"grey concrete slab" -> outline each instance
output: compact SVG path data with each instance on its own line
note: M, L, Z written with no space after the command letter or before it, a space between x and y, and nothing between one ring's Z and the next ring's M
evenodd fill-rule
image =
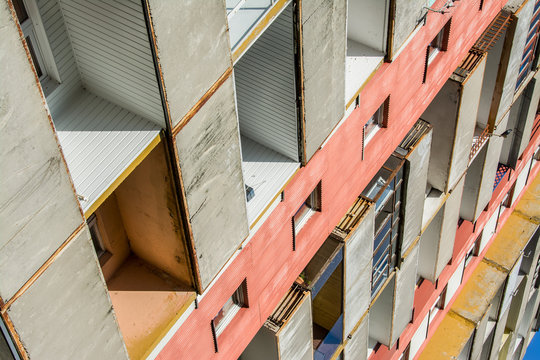
M414 297L417 271L417 267L419 259L419 248L418 243L410 252L401 265L400 269L396 273L396 285L394 295L394 300L393 317L390 338L390 347L394 344L400 336L403 331L412 319L412 313L414 302Z
M75 195L42 97L31 65L24 49L15 23L6 2L1 2L0 7L0 72L0 172L2 180L0 195L0 274L0 296L7 302L83 221Z
M314 2L308 1L303 2L302 16L303 36L304 96L305 118L305 136L307 161L310 159L343 116L345 108L345 68L346 34L346 0L323 0Z
M12 305L8 310L8 314L14 325L28 354L31 359L49 359L53 360L66 359L129 359L118 327L115 316L87 228L84 228L66 247L44 272Z
M280 329L278 338L280 360L309 360L313 359L313 340L312 329L313 325L311 296L307 295L305 298L285 325Z
M371 290L369 285L371 281L372 271L372 261L374 234L374 206L371 206L365 217L355 230L349 236L345 245L345 275L344 332L346 335L350 333L367 310L371 300Z
M226 13L224 1L217 0L201 1L196 0L176 1L170 1L148 0L159 58L173 126L177 124L201 98L228 68L232 66Z
M428 175L429 159L430 159L432 138L433 131L431 129L411 152L407 156L406 163L406 181L404 186L403 205L403 226L401 252L401 256L403 256L415 239L419 236L421 231L425 196L425 189Z
M422 8L429 5L430 1L428 0L411 0L403 1L397 0L396 3L394 22L394 30L392 44L392 54L395 54L403 45L407 39L418 25L422 22L423 16L426 12L426 10Z
M248 227L246 211L246 202L241 159L238 124L236 115L233 88L233 80L229 78L176 136L176 144L192 230L199 269L203 287L205 289L248 234Z
M367 359L368 346L369 330L369 314L363 320L349 341L345 345L344 352L346 359L354 359L363 360Z

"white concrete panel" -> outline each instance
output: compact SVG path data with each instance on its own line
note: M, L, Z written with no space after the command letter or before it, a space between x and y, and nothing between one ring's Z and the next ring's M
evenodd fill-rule
M347 33L347 38L383 53L386 51L387 32L390 0L348 0Z
M351 338L346 344L344 350L345 359L366 360L367 358L368 349L369 329L369 313L363 320Z
M396 277L394 276L380 294L370 309L369 333L369 337L385 345L390 346L390 342L393 316L394 291L396 284Z
M391 344L392 346L412 319L412 312L414 301L415 286L417 277L417 267L419 260L419 247L417 244L404 260L400 268L396 273L396 285L394 297L393 322L391 334Z
M237 108L241 134L281 154L294 161L298 161L298 142L295 73L295 58L292 11L292 5L288 5L280 15L266 30L234 66Z
M487 145L485 144L478 153L470 164L465 177L465 182L461 207L460 210L460 217L471 222L477 221L475 215L478 196L482 175L485 159L487 155Z
M409 247L421 232L424 207L425 194L425 190L427 179L431 145L432 139L432 131L430 131L407 156L406 163L406 181L404 186L403 205L403 226L401 252L401 257L409 248Z
M508 308L510 306L511 300L514 295L514 293L518 284L517 281L520 270L521 262L523 258L521 255L516 262L514 266L510 272L507 278L503 298L501 304L501 312L505 312Z
M412 338L410 344L410 350L409 354L411 359L414 359L416 354L426 338L428 329L429 311L420 324Z
M421 261L418 263L418 274L427 280L434 282L436 279L435 274L435 270L437 262L437 257L441 233L441 229L443 221L443 209L441 209L435 216L425 231L421 235L419 243L420 251L419 249Z
M462 196L463 187L465 180L463 177L462 179L456 186L445 203L444 208L443 222L441 227L440 242L437 257L437 262L434 276L437 278L448 263L452 257L456 232L457 228L457 224L459 217L459 212Z
M372 261L374 234L374 206L372 206L354 232L350 234L345 245L345 289L344 320L344 334L350 334L367 309L371 301L371 290L369 285L371 281L372 269Z
M448 178L448 189L453 189L463 173L467 170L472 141L476 125L476 120L478 111L486 61L486 57L484 60L480 63L472 74L470 74L466 81L462 86L460 103L453 147L451 158L451 163Z
M526 184L527 180L528 172L527 165L524 170L520 172L515 182L515 186L511 203L512 207L516 201L521 193Z
M456 130L458 119L458 112L461 99L461 83L452 80L448 80L422 115L421 118L427 121L433 125L433 135L431 156L429 161L428 182L431 186L442 192L447 192L451 158L456 136Z
M228 79L182 129L176 137L179 163L182 176L200 274L204 288L210 283L248 234L245 189L242 171L238 124L236 117L232 79Z
M495 233L497 223L498 215L498 211L494 211L493 213L488 220L482 231L482 234L480 242L480 252L482 252L485 248L492 237Z
M31 359L49 359L53 360L64 359L129 359L118 328L115 316L87 228L74 238L45 271L8 309L8 313Z
M170 113L171 121L173 126L179 123L189 111L231 66L230 47L225 4L224 0L191 0L175 1L147 0L155 37L158 57L162 72Z
M104 0L61 0L60 4L84 87L94 93L112 102L154 122L165 129L165 122L159 88L157 83L153 59L149 42L148 34L141 2L136 0L123 0L112 3Z
M240 360L279 360L277 338L275 333L263 325L243 352L239 359Z
M0 133L0 172L2 180L0 195L0 271L2 277L0 284L0 297L7 302L83 221L75 195L48 117L48 113L43 103L34 74L21 41L18 30L6 2L0 6L0 75L0 122L2 126ZM20 265L24 258L24 266Z
M395 4L394 29L392 45L392 53L396 54L401 47L405 45L408 38L419 25L421 26L423 16L426 12L424 6L430 7L433 3L433 0L409 0L405 1L396 1Z
M447 289L445 301L444 305L445 309L446 307L455 295L457 290L461 283L464 269L465 265L465 257L460 263L452 275L447 284Z
M304 299L300 306L296 310L289 320L280 330L278 336L278 344L280 360L313 360L313 340L312 330L313 324L312 313L311 296L307 295Z

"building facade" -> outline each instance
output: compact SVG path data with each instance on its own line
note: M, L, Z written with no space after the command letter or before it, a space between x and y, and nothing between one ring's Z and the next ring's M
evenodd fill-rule
M238 0L180 1L144 0L1 0L0 5L0 184L0 358L5 359L474 359L521 359L539 323L539 308L540 138L538 54L540 0Z

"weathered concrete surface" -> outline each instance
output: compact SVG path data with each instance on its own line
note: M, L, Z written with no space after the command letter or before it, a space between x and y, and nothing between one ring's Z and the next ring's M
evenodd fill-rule
M392 45L392 54L395 54L401 47L414 30L420 23L426 11L423 7L428 6L431 1L427 0L411 0L403 1L397 0L396 3L394 23L394 31Z
M313 325L312 314L311 296L308 294L286 324L280 329L279 334L278 346L280 355L279 360L309 360L313 359L313 340L312 329Z
M402 257L413 242L419 235L421 231L425 194L425 190L427 179L431 145L433 131L430 130L426 135L408 155L406 161L406 179L403 198L406 199L403 206L403 227L401 253Z
M346 37L346 0L319 0L317 1L304 1L302 11L303 43L304 91L305 121L306 162L310 159L344 115L345 101L345 71Z
M242 173L238 123L236 117L233 89L233 82L230 77L176 136L176 143L195 247L203 289L207 286L238 247L248 233L244 184Z
M470 359L478 359L483 349L484 345L484 341L486 333L488 322L490 318L488 310L484 315L481 321L477 325L476 329L473 336L474 336L471 349L470 355Z
M205 1L191 0L181 2L149 0L149 4L159 58L166 90L170 112L172 125L176 125L231 65L230 48L226 14L224 1L216 0Z
M470 165L465 176L465 180L462 203L460 210L460 217L466 220L473 222L476 220L475 213L476 215L476 208L478 196L484 165L485 159L487 155L487 143L483 147L478 153Z
M417 271L417 267L419 259L419 248L418 243L410 252L401 265L400 269L396 273L396 283L394 297L394 304L392 326L390 334L390 343L392 347L400 336L402 332L409 323L412 317L412 311L414 303L414 297Z
M472 141L476 125L477 114L478 112L486 62L486 57L484 59L462 85L460 102L453 146L448 177L447 190L453 189L457 182L467 169L469 161L469 156L472 145Z
M517 78L518 78L520 66L522 59L526 40L534 7L534 1L528 0L516 15L517 21L515 30L511 45L508 63L505 74L500 101L495 119L496 123L502 118L512 103L515 91ZM500 81L498 77L496 81ZM490 119L492 116L490 113Z
M393 315L394 290L396 285L396 277L394 276L380 294L370 309L369 316L370 316L369 327L369 337L389 347Z
M243 352L239 359L242 360L279 360L277 338L275 333L271 330L264 326L262 326L255 336Z
M452 257L454 246L457 225L459 217L459 213L465 180L463 177L460 182L456 186L447 200L444 206L443 213L443 220L441 228L440 241L437 257L437 261L434 274L436 280L440 274Z
M345 357L348 359L365 359L367 358L369 331L369 314L364 317L364 318L359 326L354 333L351 338L346 344L344 350Z
M370 284L372 273L372 261L374 234L374 205L369 210L362 221L353 233L351 233L345 245L345 295L344 310L344 332L345 336L350 334L367 309L371 300L371 293Z
M442 208L434 217L428 227L422 234L420 238L420 256L422 260L418 265L418 273L424 278L433 282L436 280L435 271L437 265L439 244L440 242L441 230L443 219L444 208Z
M128 357L111 305L87 227L75 237L37 280L8 309L8 313L31 359L127 359Z
M74 192L45 108L29 61L24 50L17 28L5 1L0 3L0 71L0 166L1 182L0 189L0 265L0 297L5 300L9 299L37 270L83 221Z
M421 118L427 121L433 125L433 135L431 156L429 160L429 167L427 180L430 185L441 192L446 192L448 185L448 178L450 170L450 164L456 131L459 106L461 98L461 84L452 80L448 80L422 115Z

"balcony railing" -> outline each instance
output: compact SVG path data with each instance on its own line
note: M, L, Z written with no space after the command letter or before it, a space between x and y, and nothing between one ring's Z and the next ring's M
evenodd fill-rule
M490 137L489 126L486 126L486 127L479 136L475 136L473 139L473 143L469 156L469 164L473 160L485 143L489 138Z

